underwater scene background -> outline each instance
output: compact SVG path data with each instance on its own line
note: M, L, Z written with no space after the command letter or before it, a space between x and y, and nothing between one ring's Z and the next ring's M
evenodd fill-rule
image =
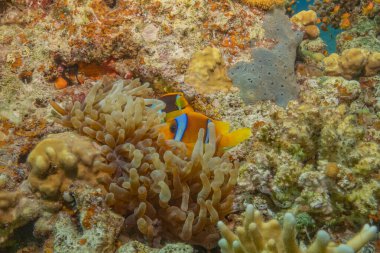
M297 0L0 0L0 253L44 252L133 253L152 252L292 253L361 253L380 252L379 228L380 222L380 0Z

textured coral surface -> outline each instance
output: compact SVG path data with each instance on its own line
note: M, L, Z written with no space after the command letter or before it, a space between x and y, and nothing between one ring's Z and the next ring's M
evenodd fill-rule
M380 153L380 97L378 17L379 1L315 1L319 7L315 10L296 14L289 20L280 9L272 10L283 5L283 1L213 0L53 0L7 0L0 3L0 252L218 252L222 249L228 252L255 252L253 248L296 252L326 246L329 252L352 252L363 246L361 253L374 252L374 243L366 243L374 236L374 228L363 224L377 225L380 219L379 205L380 193L379 161ZM188 156L183 144L166 140L160 135L160 127L164 124L163 103L154 98L171 91L182 91L195 111L215 119L230 122L231 128L250 127L254 136L222 156L215 156L214 125L208 127L209 143L203 146L205 132L201 131L195 150ZM326 45L319 36L319 26L322 31L327 23L347 29L337 37L337 53L327 56ZM218 220L222 238L219 248L216 243L220 238L216 225ZM233 71L241 65L255 67ZM251 204L263 215L254 214ZM241 216L245 209L252 215ZM237 74L230 79L231 70Z

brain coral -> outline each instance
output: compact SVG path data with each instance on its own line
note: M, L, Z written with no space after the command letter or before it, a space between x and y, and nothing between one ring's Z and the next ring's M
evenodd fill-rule
M101 145L100 149L105 161L99 161L96 165L100 171L106 171L113 174L113 181L110 185L107 201L115 210L126 217L126 223L129 232L138 231L151 241L161 237L168 239L178 239L211 248L215 245L218 238L218 234L215 228L215 223L229 213L232 207L232 189L236 182L238 164L232 164L227 156L215 157L215 130L213 124L210 124L210 142L203 147L203 140L204 132L200 131L197 142L190 158L185 157L186 151L183 144L172 141L164 141L159 132L164 115L157 113L164 105L159 100L142 98L151 94L147 84L142 85L136 80L126 82L121 80L115 83L105 80L96 84L91 90L83 103L76 102L64 109L55 104L56 109L62 114L60 121L63 125L71 127L83 134L91 137Z
M280 9L276 9L265 16L264 25L267 37L278 41L277 45L272 49L260 48L253 48L252 55L253 60L250 62L239 62L229 70L229 77L233 80L233 84L239 87L241 91L241 96L246 103L252 103L259 100L265 100L269 99L274 100L279 106L286 106L289 100L296 98L298 94L298 88L295 77L294 70L294 66L297 47L302 39L302 32L295 32L291 29L291 25L287 16Z

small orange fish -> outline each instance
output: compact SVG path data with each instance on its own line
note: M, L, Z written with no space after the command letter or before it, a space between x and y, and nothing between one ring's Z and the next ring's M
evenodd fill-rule
M234 147L250 137L252 134L250 128L242 128L232 132L231 133L229 123L220 121L213 120L200 113L194 112L189 112L180 115L173 119L167 121L165 126L161 128L160 132L163 133L166 139L172 139L183 142L187 147L187 155L190 156L198 137L198 133L200 129L204 129L205 132L204 143L209 143L209 133L208 126L211 122L215 124L216 140L216 154L221 155L228 149Z

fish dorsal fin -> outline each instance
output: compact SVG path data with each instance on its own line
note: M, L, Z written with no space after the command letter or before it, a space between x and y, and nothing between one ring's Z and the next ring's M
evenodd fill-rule
M215 123L215 128L217 132L218 132L222 135L225 135L229 133L230 129L230 124L228 122L218 121L213 121L214 125Z

